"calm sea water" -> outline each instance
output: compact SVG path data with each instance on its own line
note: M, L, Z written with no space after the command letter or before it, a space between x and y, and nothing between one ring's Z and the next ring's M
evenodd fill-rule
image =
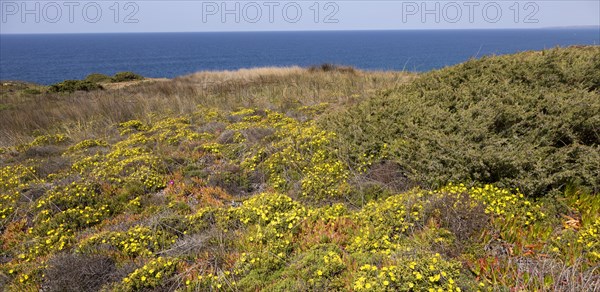
M80 79L93 72L111 75L119 71L132 71L150 77L173 77L203 70L219 70L266 66L311 65L325 63L352 65L361 69L425 71L462 62L472 57L495 54L504 54L527 50L535 50L559 46L600 44L600 33L597 28L581 29L493 30L397 31L296 32L206 33L93 34L31 35L0 35L0 80L19 80L48 84L68 79Z

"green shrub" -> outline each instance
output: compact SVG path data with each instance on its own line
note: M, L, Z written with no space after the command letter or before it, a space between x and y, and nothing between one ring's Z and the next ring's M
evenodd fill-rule
M343 156L358 168L365 156L376 160L384 157L397 163L408 178L426 186L437 187L451 181L498 183L505 187L519 187L529 195L542 195L554 189L560 189L570 183L590 188L596 192L600 189L599 163L600 156L600 93L597 86L600 75L600 47L556 49L541 52L529 52L511 56L487 57L425 74L413 82L381 93L374 97L340 112L333 112L321 121L326 129L337 133L337 146Z
M120 287L117 288L116 291L146 291L143 289L158 288L158 291L164 291L169 289L163 286L177 269L177 258L167 258L159 257L149 262L141 268L135 270L122 280Z
M34 95L41 94L41 91L39 89L35 88L28 88L23 90L23 92L26 94Z
M99 73L94 73L90 74L83 80L88 81L95 83L110 82L111 82L111 77L107 75Z
M129 81L140 80L144 79L144 77L140 75L136 74L132 72L127 71L125 72L119 72L115 74L112 78L112 82L122 82Z
M63 92L72 93L76 91L85 91L100 90L104 88L96 83L85 80L65 80L65 81L51 85L48 90L50 92L59 93Z
M343 290L343 282L340 276L346 269L346 264L343 260L344 255L338 246L331 244L321 244L313 247L311 250L301 253L291 260L291 264L287 266L280 279L267 290L286 291L318 291Z

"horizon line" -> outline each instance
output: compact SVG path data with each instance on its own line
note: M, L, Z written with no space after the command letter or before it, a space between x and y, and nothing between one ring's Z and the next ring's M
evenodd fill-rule
M555 26L526 28L520 27L483 28L414 28L404 29L400 28L380 29L375 28L373 29L312 29L290 30L217 30L195 31L129 31L125 32L117 31L93 32L7 32L9 33L0 31L0 35L53 35L76 34L136 34L169 33L235 33L288 32L343 32L394 31L464 31L485 30L489 31L494 30L533 30L556 29L599 29L600 33L600 24L597 25Z

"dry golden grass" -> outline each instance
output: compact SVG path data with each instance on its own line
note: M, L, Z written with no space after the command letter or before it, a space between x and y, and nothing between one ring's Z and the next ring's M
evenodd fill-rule
M243 69L229 71L231 70L219 71L203 71L180 77L180 79L184 79L199 83L213 83L217 82L244 81L250 81L258 79L278 77L285 77L294 74L301 74L306 70L297 66L293 66L291 67L266 67Z
M308 69L299 67L242 69L235 71L201 72L168 80L162 79L152 79L107 86L105 90L88 92L77 92L70 94L56 94L48 93L34 94L24 93L24 89L9 89L3 86L0 95L0 146L8 146L30 141L35 134L53 133L58 132L65 133L76 139L113 136L114 124L132 119L149 120L166 116L193 112L199 106L211 107L228 110L233 110L243 107L254 107L284 111L300 106L317 104L323 102L334 104L345 104L364 99L378 90L395 87L413 78L413 74L402 72L369 72L334 66L323 70Z
M135 85L142 83L153 82L161 82L170 81L170 79L166 78L145 78L141 80L126 81L124 82L115 82L117 83L109 82L103 82L99 84L105 89L110 90L119 89L130 86Z

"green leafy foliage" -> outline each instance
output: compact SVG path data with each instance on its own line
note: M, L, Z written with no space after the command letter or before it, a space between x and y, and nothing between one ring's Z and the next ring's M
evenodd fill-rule
M408 177L422 185L439 186L451 181L477 181L521 188L529 195L539 196L555 189L563 190L570 183L596 191L600 188L599 164L600 158L600 93L597 88L600 75L600 47L587 47L576 49L555 49L539 52L528 52L513 56L486 57L422 75L415 81L387 91L358 105L335 112L323 119L322 125L338 134L338 148L353 164L360 164L359 158L365 153L378 157L384 156L398 163Z
M104 83L109 82L111 81L111 77L107 75L99 73L93 73L86 76L87 77L83 80L95 83Z
M119 72L114 75L111 79L111 82L122 82L140 80L144 79L142 76L134 73L132 72L126 71L124 72Z
M49 92L62 93L72 93L76 91L85 91L100 90L104 88L97 83L86 80L65 80L65 81L51 85L48 89Z

